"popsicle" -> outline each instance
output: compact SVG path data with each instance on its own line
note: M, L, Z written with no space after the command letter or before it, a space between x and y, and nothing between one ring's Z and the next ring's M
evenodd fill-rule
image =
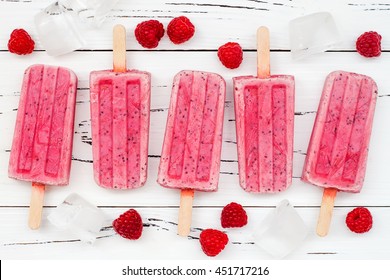
M90 89L93 159L94 177L99 186L112 189L131 189L140 187L145 184L147 176L148 148L150 104L151 74L135 70L126 70L126 51L125 42L126 32L124 26L118 25L114 27L114 70L93 71L90 75Z
M62 67L43 65L32 65L25 72L18 109L13 141L11 150L8 173L9 177L32 182L33 188L30 207L29 226L33 229L37 229L40 225L45 185L65 185L69 184L74 123L75 103L77 88L77 76L70 70Z
M257 32L258 44L258 70L257 77L249 76L233 77L238 158L240 185L245 191L255 193L272 193L284 191L292 184L292 169L294 125L294 104L295 86L294 77L290 75L270 75L269 30L265 27L260 27Z
M337 191L356 193L360 191L363 185L366 167L369 144L373 121L377 92L377 86L373 79L364 75L341 71L336 71L329 74L326 79L308 149L302 176L303 181L325 188L317 229L317 233L321 236L325 236L328 232L335 198Z
M195 190L208 192L217 190L219 177L224 109L225 91L225 82L222 77L214 73L195 71L181 71L174 78L164 140L158 174L158 182L162 187L181 189L181 201L179 213L178 234L186 237L190 233L192 201Z

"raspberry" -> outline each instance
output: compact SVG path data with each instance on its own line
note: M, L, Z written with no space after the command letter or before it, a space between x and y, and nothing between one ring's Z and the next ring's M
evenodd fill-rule
M363 56L368 57L375 57L380 56L381 52L381 39L382 37L377 32L371 31L370 32L366 32L359 36L359 37L356 42L356 46L357 52Z
M171 41L175 44L179 44L183 43L187 41L193 36L195 32L195 28L194 26L188 18L184 16L180 16L173 19L171 21L168 25L167 29L167 33Z
M117 219L113 221L113 227L116 232L123 237L128 239L132 239L134 240L139 239L142 233L143 227L143 225L141 217L137 211L133 209L131 209L120 215Z
M221 214L221 224L223 228L242 227L246 225L247 223L247 216L246 212L242 206L243 205L237 204L239 203L232 202L224 207Z
M373 223L371 214L369 210L367 208L363 207L358 207L349 212L346 218L346 223L349 229L354 232L357 233L364 233L369 231L372 227L372 223Z
M147 20L149 21L145 21L138 24L135 30L135 36L140 45L146 48L156 48L158 45L165 32L163 25L163 24L156 20Z
M211 257L218 255L225 247L229 240L228 241L228 236L224 233L218 230L212 229L206 229L201 232L200 237L200 242L202 249L207 256L213 256Z
M238 68L240 65L243 59L243 52L241 47L238 43L234 42L229 42L219 47L218 52L218 56L223 65L228 68L233 69Z
M32 53L34 49L35 43L27 32L23 29L15 29L11 34L8 43L8 48L11 53L14 53L20 55L24 55Z

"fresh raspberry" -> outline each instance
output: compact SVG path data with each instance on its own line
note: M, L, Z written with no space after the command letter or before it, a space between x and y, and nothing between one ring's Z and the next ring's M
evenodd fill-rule
M380 56L381 52L381 35L374 31L369 31L371 32L366 32L359 36L359 37L356 42L356 46L357 52L363 56L368 57L375 57Z
M200 237L200 242L202 249L207 256L213 256L211 257L218 255L225 247L229 240L228 241L228 236L224 233L218 230L212 229L206 229L201 232Z
M223 65L228 68L233 69L238 68L240 65L243 59L243 52L241 47L238 43L234 42L229 42L219 47L218 52L218 56Z
M117 219L113 221L113 227L116 232L123 237L128 239L132 239L135 240L140 238L142 233L143 227L143 225L141 217L137 211L133 209L131 209L120 215Z
M346 218L346 223L349 229L354 232L357 233L364 233L369 231L372 227L373 220L370 212L367 208L363 207L358 207L349 212Z
M239 204L234 202L231 202L231 203L225 206L222 211L221 216L221 224L223 228L244 227L247 223L247 216L246 212L243 207Z
M171 41L175 44L179 44L183 43L187 41L193 36L195 32L195 28L194 26L188 18L184 16L180 16L173 19L171 21L168 25L167 29L167 33Z
M140 45L146 48L156 48L158 45L165 32L163 25L163 24L156 20L147 20L149 21L145 21L138 24L135 30L135 36Z
M15 29L11 34L8 43L8 48L11 53L14 53L20 55L24 55L32 53L34 49L35 43L27 32L23 29Z

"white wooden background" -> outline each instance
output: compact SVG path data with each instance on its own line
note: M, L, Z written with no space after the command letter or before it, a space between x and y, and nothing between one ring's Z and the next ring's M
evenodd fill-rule
M85 49L57 58L50 57L42 49L33 24L33 16L49 4L52 0L1 0L0 5L0 132L0 258L8 259L208 259L201 250L197 239L202 228L220 228L219 218L222 207L232 201L244 204L249 216L249 225L239 230L227 230L231 241L217 259L271 259L254 244L251 234L257 223L283 199L289 199L311 230L304 244L286 259L390 259L390 136L388 125L390 118L390 3L385 0L323 0L319 1L285 0L188 1L178 0L161 1L121 0L102 27L87 34L88 44ZM160 187L155 181L164 132L172 79L175 73L184 69L193 69L217 72L227 80L227 96L224 125L224 136L219 191L215 193L196 193L193 215L193 227L190 239L176 236L176 224L180 192ZM66 187L47 187L41 230L33 231L26 226L31 184L7 178L8 161L24 69L35 62L65 66L74 70L79 78L72 167L70 185ZM323 239L314 234L323 189L300 182L300 176L313 123L324 80L327 74L334 70L353 71L371 76L377 81L379 92L365 182L361 194L340 193L337 198L330 234ZM102 189L95 184L93 179L88 76L91 70L108 69L112 67L111 38L112 25L120 23L127 27L128 67L152 72L152 93L148 180L144 188L123 191ZM272 195L258 195L245 193L238 184L235 130L232 91L232 76L255 74L256 69L255 32L259 25L269 26L271 33L271 72L296 75L296 100L293 185L285 192ZM335 50L297 61L292 60L289 51L288 23L290 19L319 10L330 11L338 24L343 41ZM75 237L60 231L52 226L45 217L69 194L76 192L100 207L107 216L106 226L93 246L82 243ZM133 33L136 24L146 19L158 19L166 26L172 17L187 15L196 26L196 33L192 40L182 45L173 45L165 35L158 48L151 51L144 49L135 41ZM126 240L115 234L111 226L112 220L129 208L136 208L142 216L145 224L143 236L137 241ZM364 235L353 234L344 224L346 214L356 206L367 206L373 214L374 223L372 230ZM382 34L382 54L379 58L365 59L355 52L354 42L362 32L374 30ZM7 52L7 43L11 30L24 27L36 41L36 51L30 56L18 56ZM238 41L245 50L243 64L237 70L228 70L221 65L216 54L217 47L229 41Z

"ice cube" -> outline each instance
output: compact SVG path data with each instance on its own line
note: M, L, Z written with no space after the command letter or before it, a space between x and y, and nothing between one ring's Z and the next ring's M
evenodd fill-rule
M35 16L35 24L40 41L43 46L49 55L56 56L68 53L83 47L87 42L84 40L77 21L72 14L67 11L66 8L56 2L52 4Z
M111 10L117 3L120 0L59 0L58 2L65 7L71 12L76 14L80 19L82 21L93 27L99 27L104 21Z
M110 11L119 0L60 0L50 5L35 16L35 24L40 41L49 55L56 56L66 54L81 48L86 45L85 35L88 30L101 25Z
M296 18L290 21L289 26L290 42L291 54L294 59L299 59L315 53L319 53L330 49L340 43L341 39L335 22L332 15L328 12L319 12Z
M286 256L299 246L307 236L308 230L304 222L297 212L288 200L283 200L277 205L276 209L272 210L261 223L254 232L255 244L260 247L271 255L276 258L283 258Z
M60 229L71 232L74 236L85 242L92 243L94 242L100 230L104 224L106 219L102 210L87 201L77 194L71 194L48 216L48 220L54 225Z

